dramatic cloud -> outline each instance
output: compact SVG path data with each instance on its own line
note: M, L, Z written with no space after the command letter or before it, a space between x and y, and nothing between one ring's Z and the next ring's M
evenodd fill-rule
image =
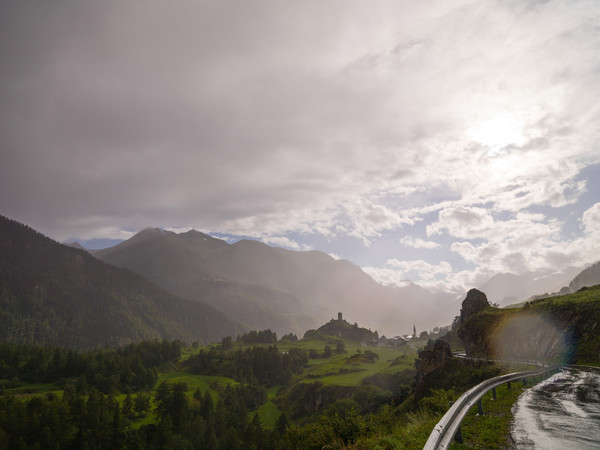
M437 289L466 287L498 271L522 271L593 262L598 239L593 223L598 217L596 181L600 174L600 49L599 4L588 1L473 0L395 1L217 2L157 1L56 2L6 0L0 7L0 211L59 240L125 239L142 228L197 229L236 238L248 237L298 250L316 248L354 261L382 282L399 282L400 275ZM400 265L388 264L388 260L406 261Z

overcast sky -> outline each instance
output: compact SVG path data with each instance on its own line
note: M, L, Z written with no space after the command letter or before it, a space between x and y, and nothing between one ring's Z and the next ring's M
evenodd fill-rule
M59 241L76 240L89 246L129 237L143 228L196 229L232 240L245 236L296 250L318 249L352 261L384 284L409 279L430 289L457 290L477 286L496 273L562 269L596 262L600 251L600 4L597 0L539 1L530 0L350 1L20 1L1 0L0 5L0 213L24 223Z

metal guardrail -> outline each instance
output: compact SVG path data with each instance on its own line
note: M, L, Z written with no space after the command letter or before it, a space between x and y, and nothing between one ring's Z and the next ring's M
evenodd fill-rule
M535 371L520 372L504 375L486 380L464 393L450 408L434 428L425 445L423 450L428 450L447 449L459 430L462 422L468 411L477 403L481 414L482 412L480 399L488 392L505 383L542 375L548 372L557 371L558 365L550 368L545 368Z

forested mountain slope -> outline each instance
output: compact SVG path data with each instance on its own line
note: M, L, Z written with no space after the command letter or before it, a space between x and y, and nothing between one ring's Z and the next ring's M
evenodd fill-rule
M195 302L175 296L131 271L114 267L95 258L84 251L62 245L15 221L0 216L0 340L6 340L67 347L86 348L102 345L116 345L131 341L156 338L179 339L191 342L196 340L206 342L216 341L227 335L235 335L245 328L205 303Z
M157 229L147 229L128 240L114 247L90 252L95 256L110 264L131 269L175 294L186 298L205 302L210 304L234 320L238 321L253 329L271 329L281 335L289 332L302 333L319 321L310 312L303 307L300 299L289 293L276 289L269 283L262 283L262 280L250 277L239 277L229 272L226 264L215 263L229 256L236 259L229 251L231 246L224 241L193 230L186 233L178 234Z

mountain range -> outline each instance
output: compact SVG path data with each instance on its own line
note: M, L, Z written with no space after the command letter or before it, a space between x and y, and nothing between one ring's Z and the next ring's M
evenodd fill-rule
M143 339L161 338L211 342L252 329L270 329L281 335L292 332L300 335L342 312L347 319L389 336L412 334L414 325L419 332L450 323L460 304L449 294L435 294L409 281L399 286L382 286L350 261L336 259L320 251L294 251L273 247L253 240L242 240L232 244L194 230L180 234L158 229L147 229L113 247L100 250L85 250L77 244L62 245L19 223L0 216L0 340L15 340L41 344L84 347L118 344ZM573 292L583 286L600 283L600 267L598 263L578 274L578 269L570 268L561 273L498 274L480 287L491 301L502 304L525 300L535 294L557 290Z
M302 333L343 311L348 318L392 335L404 334L411 331L415 322L421 330L451 321L451 305L448 301L448 312L439 307L439 298L414 284L398 287L388 287L380 285L357 266L346 260L337 260L325 253L317 251L293 251L274 247L252 240L242 240L232 244L194 230L179 234L158 229L148 229L115 246L90 253L105 262L135 271L171 292L186 298L205 302L251 328L269 328L279 333Z
M501 306L505 306L523 301L533 296L540 295L546 293L555 292L568 285L581 271L581 267L570 267L560 272L529 272L519 275L507 273L497 274L477 289L484 292L489 300ZM597 278L596 284L600 283L600 277Z
M159 229L148 229L113 247L90 252L105 262L133 270L181 297L205 301L235 320L255 329L270 328L279 333L302 333L341 311L352 321L352 316L367 326L389 335L409 334L416 323L418 330L429 329L450 322L460 303L449 294L433 293L411 282L406 282L398 286L381 286L357 266L346 260L337 260L320 251L295 251L274 247L252 240L242 240L232 244L194 230L179 234ZM496 275L479 287L494 302L502 306L526 300L534 295L557 291L569 284L580 271L581 267L571 267L559 272L530 272L519 275L505 273ZM585 278L588 285L600 283L600 277L589 273L589 269L578 276Z

